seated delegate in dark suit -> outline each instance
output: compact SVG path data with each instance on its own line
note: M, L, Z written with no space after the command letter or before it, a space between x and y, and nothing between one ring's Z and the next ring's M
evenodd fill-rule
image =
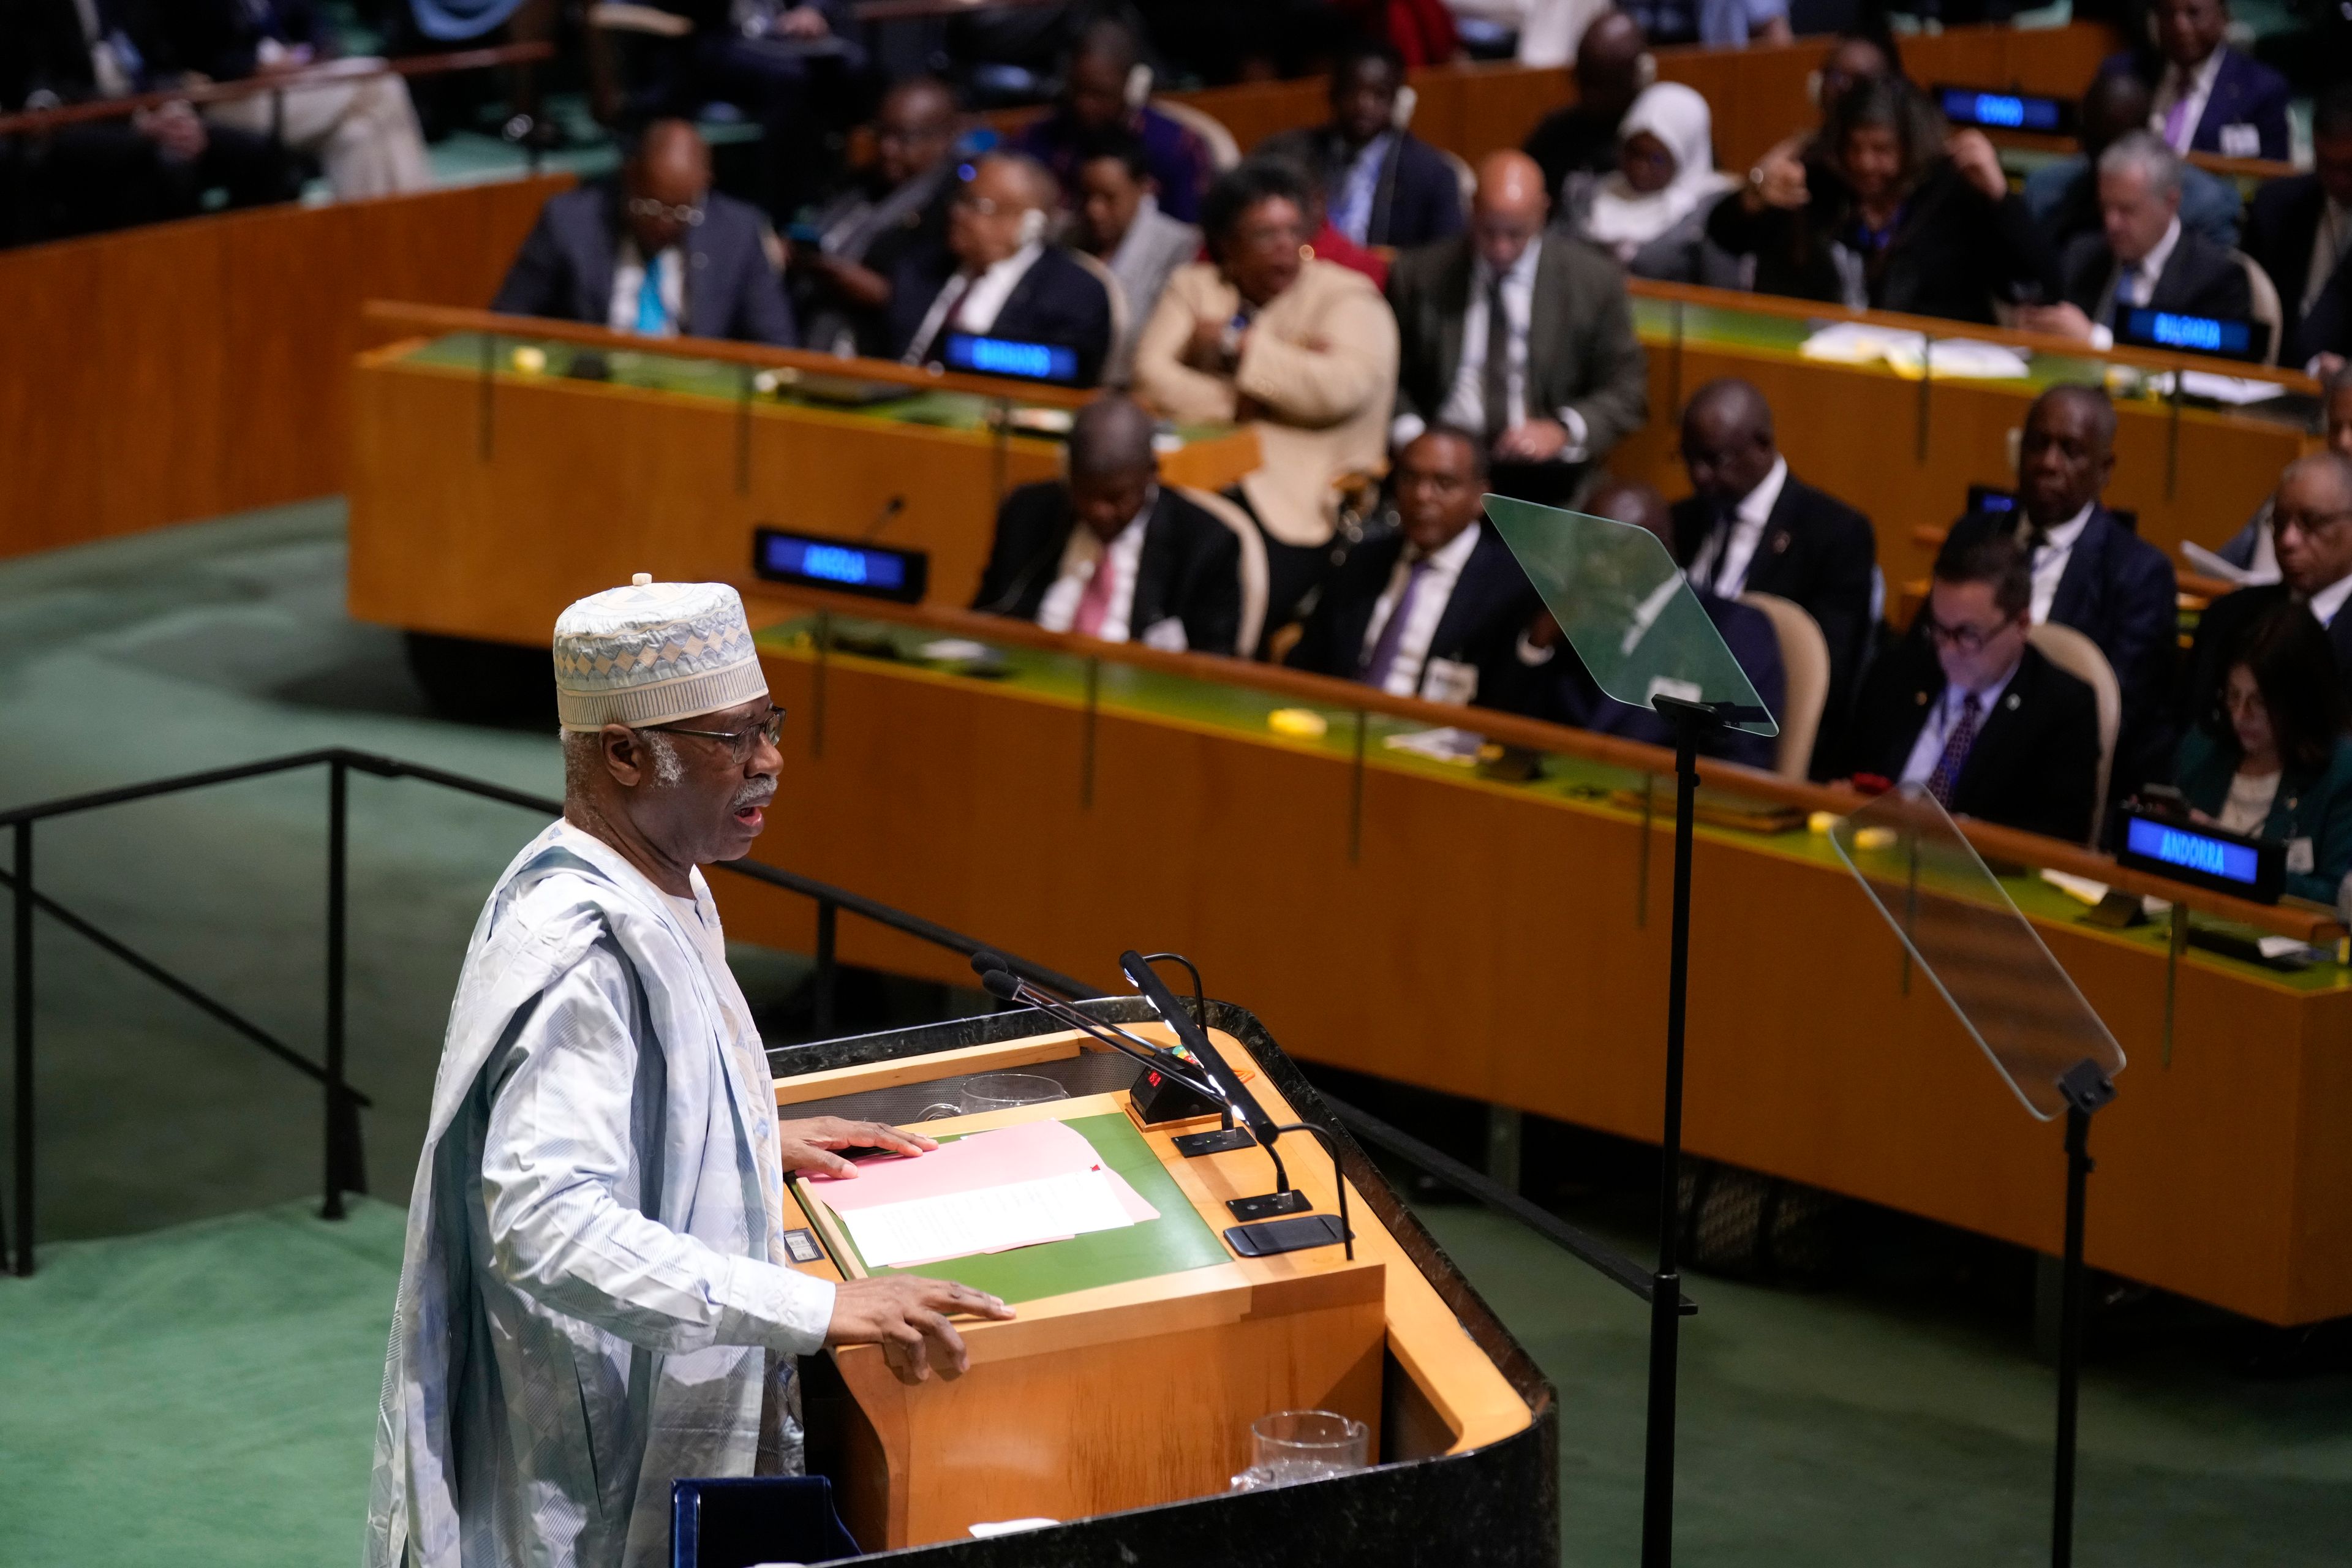
M1056 189L1051 175L1027 157L995 153L981 160L952 202L946 246L908 256L896 270L889 308L896 354L909 364L941 363L951 331L1066 347L1076 353L1076 385L1097 384L1112 346L1113 319L1108 291L1096 275L1045 238Z
M2199 152L2231 157L2285 161L2291 154L2288 109L2293 91L2284 77L2224 44L2230 16L2226 0L2158 0L2152 7L2162 68L2149 84L2156 93L2148 124L2178 153ZM2145 68L2129 54L2118 54L2102 63L2103 72L2124 72Z
M2056 279L2049 249L2021 202L2011 194L1990 142L1974 130L1948 137L1941 118L1917 91L1896 77L1860 80L1838 99L1811 157L1792 139L1768 153L1738 195L1716 204L1707 221L1707 236L1727 253L1755 258L1757 291L1989 324L1996 303L2050 298Z
M1550 650L1552 669L1531 682L1538 695L1525 706L1532 716L1594 731L1663 746L1675 745L1675 729L1653 709L1618 700L1602 692L1573 648L1568 647L1549 612L1539 615L1528 640L1531 651ZM1777 719L1785 711L1786 675L1776 632L1769 618L1759 610L1693 584L1695 595L1768 710ZM1604 480L1582 503L1589 514L1646 528L1673 551L1673 522L1664 497L1645 483ZM1699 742L1702 753L1768 770L1775 764L1777 749L1772 739L1729 728L1710 728Z
M1481 164L1470 232L1398 257L1387 289L1400 331L1399 389L1391 440L1401 443L1428 426L1446 423L1486 438L1496 491L1553 505L1567 500L1587 465L1601 458L1646 417L1646 360L1634 332L1622 274L1611 258L1580 239L1543 226L1549 207L1538 168L1525 154L1507 151L1490 154Z
M956 149L961 121L952 91L935 77L914 77L896 84L883 96L872 128L876 151L872 164L856 183L833 196L814 216L814 238L795 241L793 273L807 346L829 352L851 352L879 358L889 353L887 312L895 270L904 255L944 245L950 199L957 185Z
M2098 165L2103 232L2076 237L2061 260L2062 302L2021 310L2022 325L2107 347L2134 308L2241 321L2251 318L2252 297L2248 276L2233 256L2180 222L2181 162L2158 137L2139 131L2121 138L2102 154Z
M1400 531L1357 545L1325 591L1286 662L1295 668L1361 681L1396 695L1501 707L1521 705L1528 674L1516 645L1540 608L1533 586L1507 546L1483 517L1486 469L1477 441L1466 433L1441 426L1421 434L1400 451L1393 473Z
M1568 205L1570 181L1607 174L1617 166L1620 121L1655 71L1640 24L1621 10L1602 10L1587 25L1574 54L1575 102L1546 116L1530 132L1521 149L1539 164L1548 195L1555 204Z
M2269 521L2282 581L2239 589L2213 602L2200 618L2183 689L2183 715L2192 723L2213 708L2228 666L2253 624L2278 604L2302 605L2326 633L2348 692L2352 692L2352 616L2342 613L2352 595L2352 458L2332 449L2305 457L2286 467L2271 503Z
M1949 538L1966 542L1998 533L2011 538L2027 552L2032 588L2031 620L2071 626L2096 643L2116 674L2121 689L2121 723L2110 784L2117 796L2164 777L2173 748L2178 607L2176 574L2167 555L2136 535L2100 504L2100 495L2112 471L2116 413L2103 389L2067 384L2044 391L2029 410L2018 452L2018 510L2002 513L1972 513L1955 523Z
M2241 835L2282 842L2287 846L2285 891L2334 905L2352 864L2352 740L2346 736L2348 708L2328 640L2314 619L2296 605L2276 604L2255 620L2227 664L2218 702L2179 742L2176 783L2199 820Z
M490 306L503 313L582 321L653 336L688 335L795 346L794 318L764 241L764 221L755 208L709 190L709 151L691 124L659 120L649 126L618 179L602 180L549 199Z
M974 608L1109 641L1139 641L1167 650L1227 654L1234 652L1242 615L1239 537L1217 519L1159 483L1151 417L1131 401L1108 396L1078 412L1069 438L1067 479L1019 487L1002 504Z
M0 208L0 244L57 238L194 215L208 189L225 190L231 207L292 199L299 192L288 160L266 135L212 126L184 103L133 115L63 126L19 141L22 182L15 216ZM92 0L86 11L73 0L7 0L0 5L0 111L57 108L137 93L169 85L172 61L152 5L142 0Z
M1853 752L1855 774L1920 785L1951 812L2080 844L2088 835L2095 804L2098 742L2095 699L2089 686L2054 665L2029 645L2031 585L2025 556L2011 541L1995 536L1965 542L1948 540L1936 561L1928 601L1912 635L1872 667L1857 705Z
M1284 156L1307 169L1321 187L1330 224L1357 245L1412 247L1460 232L1464 224L1460 188L1453 167L1442 153L1392 121L1399 90L1404 80L1403 68L1392 47L1382 42L1354 45L1333 63L1330 78L1331 121L1325 125L1280 133L1254 149L1254 155Z
M2314 172L2265 182L2250 204L2243 247L2269 275L2278 292L2286 326L2279 363L2302 368L2324 353L2342 358L2349 347L2343 295L2352 279L2341 264L2352 251L2352 87L2338 86L2321 97L2313 112Z
M1777 448L1772 410L1756 387L1728 378L1706 384L1694 395L1683 418L1680 449L1696 493L1672 508L1673 550L1696 586L1729 600L1752 590L1796 602L1822 627L1830 659L1829 695L1816 742L1812 773L1819 778L1833 771L1856 681L1869 646L1875 535L1868 517L1795 478Z
M2096 163L2100 153L2126 133L2146 129L2152 101L2151 89L2136 75L2114 73L2098 75L2085 89L2078 106L2080 153L2054 160L2028 174L2019 193L2029 212L2056 254L2079 237L2103 231ZM2239 245L2242 200L2235 183L2191 165L2183 165L2180 217L2184 226L2226 248Z

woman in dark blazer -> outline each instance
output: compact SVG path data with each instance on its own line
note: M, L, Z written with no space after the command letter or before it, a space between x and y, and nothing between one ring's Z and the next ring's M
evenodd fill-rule
M1812 146L1793 138L1766 153L1738 195L1718 201L1707 218L1706 236L1732 256L1754 258L1757 292L1991 324L1994 302L2038 303L2057 298L2056 259L2021 201L2009 192L1995 153L1980 132L1948 133L1941 118L1917 90L1897 77L1860 81L1840 98Z
M2285 891L2333 905L2352 862L2352 738L2347 738L2346 704L2330 643L2306 607L2284 602L2255 622L2229 660L2219 700L2179 743L2176 780L2199 822L2287 845Z

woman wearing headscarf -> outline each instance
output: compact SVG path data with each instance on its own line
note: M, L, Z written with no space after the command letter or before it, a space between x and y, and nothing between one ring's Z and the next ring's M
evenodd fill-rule
M1858 81L1835 100L1813 156L1806 156L1805 137L1791 138L1764 154L1736 197L1717 203L1706 220L1707 236L1731 255L1754 258L1757 291L1872 309L1991 324L1996 302L2032 305L2057 295L2055 258L2019 198L2009 192L1994 150L1979 131L1949 132L1934 107L1901 79L1880 77Z
M1706 210L1735 183L1717 173L1713 164L1710 110L1700 93L1678 82L1658 82L1642 90L1620 124L1618 168L1593 184L1588 204L1572 220L1584 237L1612 254L1635 275L1665 280L1729 287L1738 284L1737 264L1704 237Z

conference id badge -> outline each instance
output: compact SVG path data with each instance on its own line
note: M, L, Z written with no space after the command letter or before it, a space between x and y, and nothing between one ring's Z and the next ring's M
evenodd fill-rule
M2236 123L2221 126L2219 134L2220 150L2222 156L2237 158L2258 158L2261 153L2260 129L2252 123Z
M2315 860L2313 838L2305 837L2291 838L2285 842L2284 868L2289 874L2309 874L2315 869Z
M1479 672L1474 664L1433 657L1426 661L1419 694L1425 700L1463 705L1470 704L1475 697Z

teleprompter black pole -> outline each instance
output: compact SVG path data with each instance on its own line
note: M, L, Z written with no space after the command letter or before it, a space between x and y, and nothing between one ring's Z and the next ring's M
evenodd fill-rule
M346 1020L348 767L340 758L330 763L324 1047L325 1174L321 1217L332 1220L346 1217L343 1194L350 1182L353 1160L347 1140L354 1113L346 1098Z
M2070 1568L2073 1548L2078 1404L2085 1276L2084 1255L2087 1178L2095 1167L2086 1150L2091 1115L2115 1097L2113 1083L2094 1061L2085 1059L2061 1076L2057 1084L2067 1101L2065 1141L2067 1173L2062 1281L2057 1412L2051 1561L2053 1568Z
M1642 1553L1643 1568L1665 1568L1672 1561L1679 1320L1678 1209L1688 955L1691 867L1698 733L1712 718L1702 708L1658 705L1676 725L1676 797L1664 1121L1662 1139L1657 1262L1653 1279Z
M34 1104L34 915L33 821L24 819L15 824L13 956L14 1002L14 1152L16 1274L29 1278L34 1270L35 1109Z

